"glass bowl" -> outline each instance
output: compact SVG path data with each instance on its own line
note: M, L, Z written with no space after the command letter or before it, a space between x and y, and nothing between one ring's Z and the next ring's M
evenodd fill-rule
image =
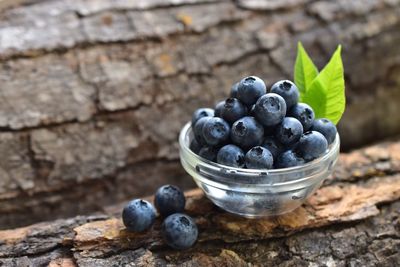
M189 122L182 129L179 136L180 156L181 163L186 172L191 175L198 186L203 190L205 194L214 204L227 211L235 214L249 218L254 218L272 216L283 214L291 211L302 205L307 198L313 193L332 172L338 158L340 145L340 139L338 134L324 155L317 159L304 165L281 169L247 169L231 167L212 162L201 157L190 150L189 145L194 136Z

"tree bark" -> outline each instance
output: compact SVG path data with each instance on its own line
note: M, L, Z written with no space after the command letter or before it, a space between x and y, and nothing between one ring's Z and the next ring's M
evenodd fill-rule
M255 220L247 219L228 214L215 206L197 189L186 193L187 199L186 212L195 218L200 230L199 239L193 248L183 251L175 251L168 248L163 242L160 236L161 218L157 218L155 225L149 231L140 234L130 233L125 230L120 219L120 214L124 203L106 208L103 213L90 216L82 216L36 224L22 228L0 231L0 264L7 266L83 266L87 267L118 266L219 266L296 266L399 266L400 262L400 142L381 144L347 154L342 154L334 176L329 178L319 190L301 207L291 213L281 216Z
M102 0L90 1L42 0L8 8L0 12L0 152L0 227L4 228L99 210L104 206L124 200L129 197L152 193L162 183L173 183L185 188L193 187L193 183L183 172L178 160L177 135L196 107L214 105L217 99L225 98L231 85L243 76L252 74L261 76L269 85L282 78L291 79L297 41L301 40L320 68L324 65L338 43L342 43L347 86L348 106L340 126L344 149L353 147L400 132L400 118L397 107L400 97L400 45L400 2L387 0L359 1L327 1L293 0L276 1L156 0L118 1Z

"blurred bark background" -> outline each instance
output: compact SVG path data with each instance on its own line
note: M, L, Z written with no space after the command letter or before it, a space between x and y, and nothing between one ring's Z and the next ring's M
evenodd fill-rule
M216 101L225 98L232 84L242 77L253 74L262 77L269 85L282 78L292 79L297 41L301 41L320 67L325 64L338 43L342 43L346 79L347 109L339 127L345 151L359 146L400 133L400 118L398 107L400 96L400 0L347 1L277 0L264 1L258 0L217 1L213 0L144 0L128 1L94 0L90 1L42 0L38 1L16 1L10 6L0 1L0 149L0 228L14 227L42 220L53 219L98 210L104 206L136 196L151 194L160 184L173 183L187 189L194 185L179 165L177 138L179 131L197 106L214 106Z

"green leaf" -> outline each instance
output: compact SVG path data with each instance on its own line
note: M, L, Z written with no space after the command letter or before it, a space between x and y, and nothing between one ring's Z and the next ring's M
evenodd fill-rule
M298 42L298 49L297 54L294 71L294 80L299 90L300 94L300 101L301 101L309 88L312 82L318 74L318 71L316 67L300 42Z
M345 89L343 65L341 57L341 46L339 45L328 63L316 78L315 78L304 96L303 101L311 106L314 110L316 118L327 118L336 124L340 120L345 108Z

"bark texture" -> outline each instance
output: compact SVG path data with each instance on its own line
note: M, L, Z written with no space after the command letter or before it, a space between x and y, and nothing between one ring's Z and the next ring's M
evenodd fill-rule
M155 225L147 232L139 234L130 233L125 230L120 218L121 209L124 203L104 209L102 213L90 216L83 216L36 224L18 229L0 231L0 266L82 266L86 267L131 266L302 266L384 266L391 267L400 265L400 142L381 144L347 154L342 154L334 176L330 177L322 187L301 207L291 213L273 218L255 220L240 218L222 211L205 198L199 189L187 192L186 212L195 218L200 230L199 240L193 248L183 251L175 251L168 248L163 242L160 235L161 218L157 218Z
M346 1L276 0L272 1L158 0L117 1L103 0L87 1L45 0L16 5L0 11L0 152L0 228L13 227L41 220L99 210L101 206L124 200L129 197L151 193L162 183L174 183L186 189L194 185L183 172L178 161L177 134L196 107L214 105L217 100L225 97L232 83L249 74L260 75L270 84L282 78L291 78L297 40L301 40L320 67L325 63L338 43L343 44L348 106L340 127L344 147L349 148L400 132L400 119L397 106L400 99L400 4L399 0Z

